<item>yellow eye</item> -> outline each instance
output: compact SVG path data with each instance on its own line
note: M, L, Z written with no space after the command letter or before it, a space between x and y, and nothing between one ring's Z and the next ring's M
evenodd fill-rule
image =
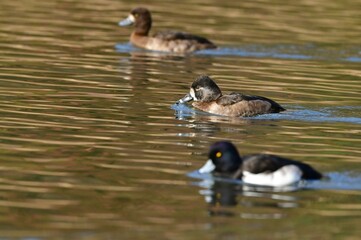
M136 13L132 16L137 17L138 17L138 15L140 14Z
M219 158L223 155L222 154L221 152L217 152L216 155L217 158Z

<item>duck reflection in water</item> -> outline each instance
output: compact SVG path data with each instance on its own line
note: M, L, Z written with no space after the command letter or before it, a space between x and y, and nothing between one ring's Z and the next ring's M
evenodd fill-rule
M249 119L235 118L230 118L222 116L216 115L211 115L207 113L195 110L186 105L180 104L175 104L170 107L175 111L175 119L184 121L178 125L190 129L192 129L192 133L179 133L179 136L187 136L185 137L194 136L213 136L217 133L222 132L229 132L243 134L245 130L243 128L239 128L239 126L244 125L249 125L257 121Z
M200 194L203 195L205 200L208 204L208 211L209 215L214 216L228 216L230 217L235 215L234 211L229 207L235 206L239 203L237 197L240 191L240 186L235 184L224 182L216 182L208 189L200 190Z
M266 219L274 219L284 217L278 210L285 208L298 208L298 198L285 194L285 192L297 190L299 187L295 186L291 187L275 188L243 185L236 182L232 182L206 179L195 184L203 188L198 192L203 196L206 203L208 204L207 207L208 214L211 216L234 217L239 216L242 218L251 219L257 219L261 218ZM265 213L261 213L263 209ZM240 209L241 213L238 210Z

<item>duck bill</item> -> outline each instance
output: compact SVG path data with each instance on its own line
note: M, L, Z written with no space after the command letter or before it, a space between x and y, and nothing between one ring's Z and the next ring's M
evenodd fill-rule
M206 173L210 173L214 171L216 167L210 158L204 165L204 166L199 169L198 172L202 174Z
M128 26L132 25L135 21L135 20L133 15L129 15L127 18L119 22L118 25L123 27L124 26Z
M183 98L178 100L177 103L180 104L194 100L193 99L193 98L189 93L187 94L183 97Z

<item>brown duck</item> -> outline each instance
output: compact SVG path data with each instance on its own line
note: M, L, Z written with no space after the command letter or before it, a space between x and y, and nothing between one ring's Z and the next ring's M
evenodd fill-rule
M265 97L247 95L240 93L233 92L229 94L223 95L220 89L214 81L209 76L201 75L191 84L190 92L181 99L176 102L179 103L185 103L193 100L192 106L200 110L214 114L235 117L247 117L270 113L278 113L285 110L284 108L274 101Z
M203 37L197 36L189 33L173 31L169 31L159 32L152 36L149 36L149 32L151 28L152 24L152 20L150 11L145 8L138 7L132 10L127 18L119 22L119 26L128 26L134 24L135 28L130 37L130 42L134 45L141 48L158 51L180 53L188 53L204 49L210 49L217 48L217 46L207 39Z

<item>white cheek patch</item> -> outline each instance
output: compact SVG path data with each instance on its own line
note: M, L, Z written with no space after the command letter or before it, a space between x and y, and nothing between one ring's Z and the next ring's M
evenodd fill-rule
M190 94L192 97L194 101L198 101L198 100L195 95L195 92L193 88L190 88Z
M249 184L266 186L279 187L290 185L295 183L301 180L302 176L302 171L295 165L287 165L283 167L274 172L270 172L260 173L256 174L245 171L243 173L243 179L242 177L243 182Z

